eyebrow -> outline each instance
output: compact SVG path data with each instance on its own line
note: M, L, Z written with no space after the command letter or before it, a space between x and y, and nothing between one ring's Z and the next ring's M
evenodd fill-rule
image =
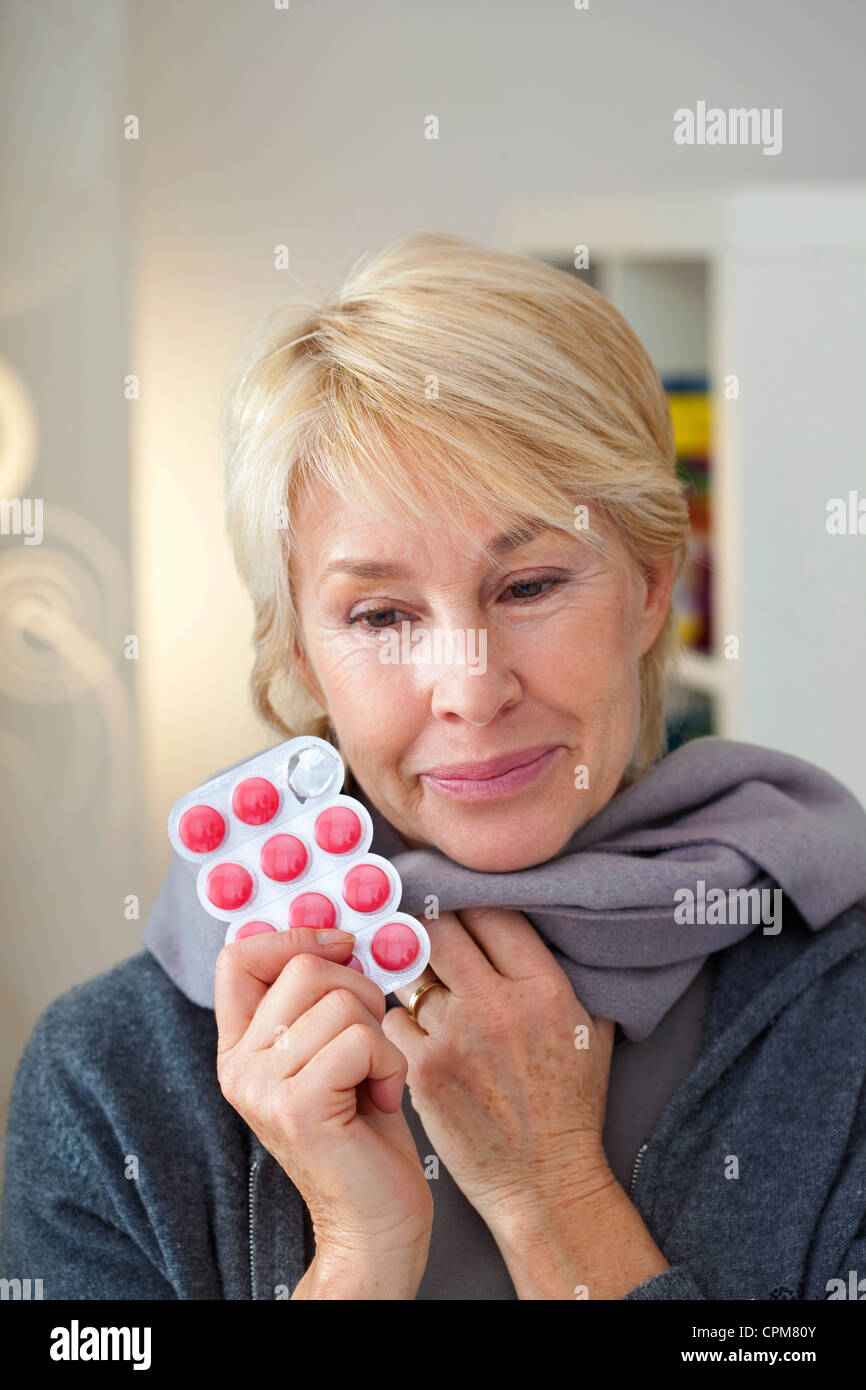
M364 579L404 579L411 575L410 569L403 564L374 559L370 560L348 556L338 556L329 561L320 574L320 582L334 573L341 573ZM496 536L486 547L496 560L501 559L511 551L527 543L541 532L554 529L543 521L531 521Z

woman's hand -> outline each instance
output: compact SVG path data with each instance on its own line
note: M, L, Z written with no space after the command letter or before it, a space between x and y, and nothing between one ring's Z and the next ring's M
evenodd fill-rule
M408 1059L410 1098L441 1161L493 1233L522 1297L575 1297L572 1289L592 1280L592 1297L616 1297L667 1265L610 1169L601 1143L615 1024L586 1014L568 979L525 916L517 911L479 908L443 913L431 929L431 967L420 980L396 992L404 1005L422 981L438 977L447 988L427 991L419 1002L417 1024L403 1008L388 1011L382 1029ZM608 1224L628 1246L634 1240L635 1261L619 1293L608 1293L607 1268L630 1269L622 1248L600 1253L599 1234ZM550 1263L549 1277L538 1274L547 1258Z
M441 1160L489 1226L516 1205L543 1204L569 1190L584 1194L609 1181L610 1171L601 1144L614 1026L609 1020L591 1019L579 1002L568 979L524 915L512 910L478 908L443 914L431 927L431 961L423 979L396 991L403 1004L424 979L438 977L449 990L430 990L419 1003L417 1025L404 1010L389 1010L382 1029L408 1059L411 1097ZM575 1028L585 1028L588 1046L577 1049Z
M293 1298L414 1298L426 1264L432 1220L432 1195L401 1108L407 1061L380 1027L386 1011L384 994L375 984L342 963L350 958L353 938L345 934L301 929L253 936L225 947L216 961L215 1007L219 1033L217 1069L221 1091L291 1178L311 1212L316 1240L316 1256Z

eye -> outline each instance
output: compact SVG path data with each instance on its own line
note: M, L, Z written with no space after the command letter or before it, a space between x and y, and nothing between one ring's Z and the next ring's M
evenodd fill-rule
M511 601L518 604L528 604L537 601L566 581L563 575L549 576L532 577L519 581L515 581L504 590L500 598L508 600L507 595L511 595ZM371 607L355 614L347 619L347 625L358 625L362 631L375 632L394 627L398 620L412 621L412 615L406 611L391 607ZM526 592L533 589L537 592Z
M395 608L373 608L357 613L348 619L348 625L359 624L368 631L382 630L393 625L395 620L393 615L400 613L406 618L411 620L411 615ZM371 621L368 625L365 620L385 618L390 620L382 623Z
M516 590L524 591L514 595L514 602L532 602L544 596L544 592L550 592L554 588L564 582L561 576L530 578L514 582L503 591L503 597ZM545 591L533 593L526 593L525 589L546 585L550 587Z

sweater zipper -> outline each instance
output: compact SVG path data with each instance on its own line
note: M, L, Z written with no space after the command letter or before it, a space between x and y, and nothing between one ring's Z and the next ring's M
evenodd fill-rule
M633 1195L639 1171L644 1155L648 1148L648 1142L644 1142L637 1152L629 1190L629 1198Z
M642 1144L637 1153L634 1165L628 1194L629 1198L633 1197L639 1172L644 1156L648 1149L649 1145L648 1141ZM832 962L835 966L839 961L848 959L849 954L859 955L864 948L858 945L853 951L849 950ZM772 1025L780 1013L778 1009L770 1021ZM783 1008L786 1001L782 1001Z
M248 1215L249 1237L249 1262L251 1299L255 1301L256 1293L254 1234L254 1193L255 1179L258 1167L258 1158L256 1158L250 1166L248 1180Z

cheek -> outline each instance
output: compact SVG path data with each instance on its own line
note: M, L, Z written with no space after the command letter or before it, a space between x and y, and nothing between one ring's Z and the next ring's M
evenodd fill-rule
M553 628L548 628L525 652L525 670L531 671L533 687L539 693L548 692L548 699L557 691L574 709L610 699L626 700L635 685L637 665L634 633L631 627L629 610L622 599L611 596L603 601L563 611Z
M377 732L378 743L387 742L388 731L397 729L411 717L414 695L413 670L411 666L385 662L380 657L384 649L376 640L353 636L346 638L327 636L318 647L316 664L332 716L339 725L358 730L369 738L371 732Z

